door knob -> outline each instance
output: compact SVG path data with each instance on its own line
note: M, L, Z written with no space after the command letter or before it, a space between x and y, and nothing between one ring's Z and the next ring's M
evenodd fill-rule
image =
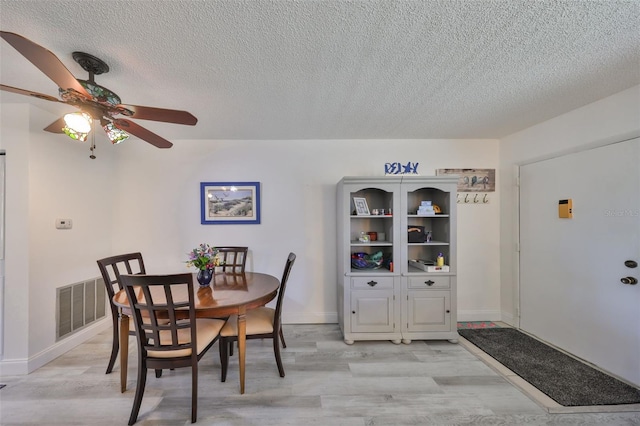
M621 281L623 284L634 285L638 283L638 280L634 277L625 277L621 279Z

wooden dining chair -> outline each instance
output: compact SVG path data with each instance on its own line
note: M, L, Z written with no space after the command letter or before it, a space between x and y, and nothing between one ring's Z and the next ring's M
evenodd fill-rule
M97 260L97 263L105 285L108 296L112 317L113 330L112 339L112 345L111 354L105 375L111 373L115 363L119 350L119 319L121 314L120 310L113 302L114 293L123 289L120 278L122 274L146 274L143 258L140 252L136 252L113 256ZM129 332L130 335L135 335L135 329L132 322Z
M134 320L138 345L138 369L137 382L133 406L128 425L134 424L137 420L146 384L147 368L157 370L190 367L192 384L191 403L191 422L195 424L197 416L198 362L218 339L220 331L225 324L224 320L204 318L196 318L193 273L168 275L122 275L121 280L127 295Z
M229 246L225 247L215 247L218 251L221 262L220 270L227 273L244 273L247 259L248 247L242 246Z
M277 301L275 309L267 307L260 307L246 311L246 339L262 339L269 338L273 339L273 343L274 353L280 377L284 377L285 374L281 359L279 341L282 340L282 346L286 348L281 325L281 318L282 306L287 283L291 270L296 258L295 253L290 253L287 259L278 291ZM221 381L225 382L229 360L229 356L233 343L238 340L237 315L231 315L220 332L219 348L221 364Z

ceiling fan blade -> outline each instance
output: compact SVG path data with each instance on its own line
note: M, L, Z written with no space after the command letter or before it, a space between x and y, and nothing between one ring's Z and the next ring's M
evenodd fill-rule
M170 148L173 144L169 141L163 138L143 127L129 120L123 119L113 119L113 124L119 129L138 137L159 148Z
M62 129L66 124L64 118L60 118L52 123L44 129L45 131L53 133L64 133Z
M55 97L40 93L17 88L0 84L0 90L2 90L19 94L24 95L32 96L41 99L54 102L66 103L61 101Z
M119 105L119 107L123 107L133 112L132 118L165 122L188 125L195 125L197 122L197 118L188 112L179 110L165 109L152 107L133 105Z
M0 35L20 53L52 80L62 89L72 89L90 98L89 94L85 89L57 57L52 52L41 46L15 33L0 31Z

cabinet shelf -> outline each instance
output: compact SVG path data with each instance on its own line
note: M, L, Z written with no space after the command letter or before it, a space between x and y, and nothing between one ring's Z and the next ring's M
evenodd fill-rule
M451 271L451 270L447 272L428 272L421 269L410 266L409 266L406 274L409 276L414 276L412 275L421 276L450 276L455 275L455 272Z
M392 242L386 241L374 241L365 243L358 241L352 241L350 245L353 246L393 246Z
M434 241L432 240L431 242L415 243L408 243L409 246L432 246L445 245L447 246L451 244L449 242L439 241Z
M444 214L426 215L408 214L407 217L410 218L448 218L451 216L448 214Z
M355 276L356 275L360 276L361 275L369 276L390 275L395 273L389 270L384 268L374 269L359 269L351 268L349 275Z

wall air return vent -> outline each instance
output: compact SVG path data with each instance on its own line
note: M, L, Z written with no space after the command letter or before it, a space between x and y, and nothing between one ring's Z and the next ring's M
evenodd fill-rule
M97 278L61 287L56 289L56 341L61 339L104 317L107 311L106 302L106 290L102 278Z

